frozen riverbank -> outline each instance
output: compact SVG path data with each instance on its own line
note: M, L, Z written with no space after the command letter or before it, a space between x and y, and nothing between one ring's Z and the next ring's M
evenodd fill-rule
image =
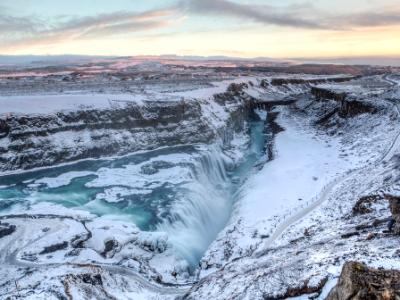
M388 204L383 200L372 204L370 212L361 217L354 217L353 208L365 195L381 195L380 187L391 185L395 179L389 170L394 167L387 163L396 159L398 135L398 111L391 101L374 101L373 105L379 110L375 114L360 113L354 116L344 118L337 114L331 113L337 103L333 101L315 101L311 98L302 97L294 106L282 109L277 122L287 130L279 133L275 141L275 160L267 164L249 180L242 190L242 201L238 201L229 225L219 236L202 261L202 280L186 295L185 299L196 299L204 295L221 299L279 299L295 295L309 294L321 291L329 279L328 289L339 274L341 265L349 259L360 259L378 265L381 260L385 265L398 266L395 262L396 254L390 254L384 249L393 249L397 239L370 231L385 229L384 219L388 216ZM378 81L381 97L388 85ZM365 225L375 220L377 225ZM368 104L370 100L359 97ZM351 84L365 84L361 81ZM365 93L370 91L364 87Z
M256 173L252 175L239 192L230 223L211 247L203 260L204 275L209 273L215 266L219 266L223 263L250 253L256 249L260 250L264 242L271 236L278 225L295 212L312 204L315 199L328 183L344 174L348 171L364 164L371 157L368 155L360 156L355 153L345 153L339 138L320 136L302 120L290 115L286 109L282 107L277 123L285 130L276 135L274 143L274 159L266 164ZM229 253L228 258L225 253Z
M350 117L339 115L336 101L317 101L308 94L310 87L307 82L270 87L271 79L237 82L221 94L218 86L182 93L190 98L184 101L169 101L136 107L149 123L148 129L158 131L153 137L150 131L142 132L143 140L151 135L156 146L167 137L171 138L162 148L117 158L90 160L24 174L14 174L1 184L3 212L1 229L5 236L0 239L1 259L5 267L0 275L5 278L10 274L19 280L20 292L29 294L31 285L46 294L52 293L52 289L63 295L66 289L77 289L77 294L108 293L123 299L133 295L147 299L168 298L188 292L185 298L254 299L279 295L306 282L313 288L322 286L327 276L338 273L341 257L354 252L344 241L336 242L333 236L341 236L340 230L347 230L349 217L343 208L350 208L357 192L348 193L354 182L364 193L361 177L348 178L349 170L373 165L386 153L395 154L397 146L392 142L397 131L397 113L391 101L374 101L371 113L357 112ZM263 122L248 123L253 108L252 101L271 100L276 96L289 106L274 109L279 126L264 129ZM125 135L126 128L111 128L104 116L94 111L106 140L118 129L123 139L132 140ZM28 135L38 135L37 127L30 131L23 127L20 142ZM187 120L177 123L175 111L186 113ZM13 295L12 288L0 287L1 295ZM264 150L264 132L269 139L274 135L274 144L269 140ZM86 275L88 267L96 270L96 277ZM159 109L165 109L168 114L151 114ZM361 240L355 243L362 248L367 245ZM319 199L324 199L320 206L312 206ZM337 230L330 229L330 222L337 224ZM385 83L378 82L377 89L385 88ZM49 279L40 275L43 270L50 275ZM114 127L119 118L112 118L111 123ZM340 195L339 184L347 193ZM28 274L28 267L39 271ZM85 290L85 283L90 282L92 287ZM164 127L165 123L173 123L173 127ZM71 135L79 135L80 131L71 131ZM202 132L199 126L204 125L207 130ZM97 138L87 140L89 146ZM196 269L197 263L202 256L200 267ZM259 113L263 120L266 113ZM177 139L182 132L184 139Z
M126 139L125 131L133 130L144 137L149 137L138 124L129 129L127 122L121 123L118 117L106 118L118 112L128 114L139 111L147 123L148 127L157 130L151 123L164 127L153 139L161 143L172 136L178 143L167 141L166 146L154 151L143 151L121 157L88 160L25 172L17 172L1 177L1 214L4 220L16 225L16 230L10 237L19 235L21 243L6 238L0 241L6 250L0 258L10 273L17 267L53 268L57 266L61 269L70 264L92 264L106 267L117 266L139 274L152 282L175 285L185 284L196 279L196 270L199 260L229 218L235 194L264 152L265 140L265 113L258 117L235 91L219 94L218 103L208 94L197 100L149 104L108 110L94 110L87 113L79 112L86 134L94 125L85 118L89 115L96 116L93 120L105 124L102 135L109 140L112 130L121 130L122 141ZM67 133L72 139L56 142L57 131L48 130L45 120L49 117L60 118L59 113L47 116L28 116L44 122L29 122L20 127L13 127L12 133L2 141L4 145L20 136L18 141L26 143L28 137L41 138L37 130L42 131L44 136L54 142L55 150L65 151L72 148L62 144L67 142L74 143L76 137L80 137L80 127ZM196 118L208 129L195 128L192 118ZM189 117L188 121L177 120L176 111ZM165 124L174 124L176 130L166 133ZM25 120L23 116L15 116L18 121ZM93 138L87 145L93 146ZM61 131L65 131L65 127L58 127ZM114 128L116 122L122 125ZM192 133L188 137L183 132ZM156 114L145 113L151 110ZM39 144L37 150L43 150ZM97 143L95 147L103 146Z

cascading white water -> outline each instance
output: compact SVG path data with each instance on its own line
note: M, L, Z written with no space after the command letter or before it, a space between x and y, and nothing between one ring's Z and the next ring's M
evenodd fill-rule
M235 199L240 195L240 184L248 176L251 169L264 153L265 137L263 133L265 114L260 121L249 122L250 136L235 140L234 147L224 151L220 145L188 146L172 147L110 160L91 161L25 174L15 175L2 180L8 184L0 190L0 204L11 211L14 207L18 212L23 204L28 210L35 205L45 204L49 202L69 210L72 215L74 210L84 210L101 217L135 223L140 230L158 233L146 234L151 240L154 236L155 244L160 236L159 232L165 232L170 246L175 254L186 261L190 267L195 267L209 246L226 224L230 216ZM244 145L250 140L250 145Z
M194 180L187 184L182 196L174 204L171 210L171 218L158 225L157 229L168 233L169 240L176 252L193 266L197 264L209 246L226 224L230 216L235 201L240 195L240 183L244 181L256 162L263 156L265 143L264 129L266 116L266 112L256 112L261 120L250 122L250 144L239 163L226 155L220 147L215 146L210 149L201 152L201 155L193 169L193 176Z
M191 266L196 265L207 248L217 235L226 223L231 211L232 201L232 183L227 173L227 169L232 167L234 161L225 155L222 151L216 147L202 153L192 170L193 181L185 184L182 188L178 200L174 202L170 217L162 223L157 226L157 230L166 232L170 243L172 244L178 255L182 256Z

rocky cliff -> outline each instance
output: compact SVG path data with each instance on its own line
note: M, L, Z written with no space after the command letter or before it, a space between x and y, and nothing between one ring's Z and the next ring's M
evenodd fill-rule
M388 199L389 203L390 210L392 215L391 217L393 224L393 228L390 228L394 233L399 235L400 233L400 197L393 195L385 195L385 198Z
M358 99L354 99L353 97L349 97L346 92L337 91L319 87L311 87L311 93L317 101L328 100L332 100L338 103L336 111L340 117L352 117L360 114L367 113L372 113L377 112L375 108Z
M314 84L331 83L329 82L336 83L340 83L352 80L359 79L360 77L361 76L357 76L349 77L351 76L347 76L345 77L321 78L315 79L311 79L289 78L275 78L271 80L271 85L275 86L279 86L293 84Z
M342 93L335 92L331 90L326 89L317 87L312 87L311 89L311 93L315 98L315 99L319 101L322 100L331 100L338 101L338 102L346 100L346 93L340 92Z
M148 101L143 104L128 103L122 107L103 109L86 109L74 111L62 111L57 113L44 115L9 115L0 119L0 171L5 171L43 167L84 159L127 154L134 151L151 149L166 146L213 142L219 136L225 142L229 142L233 131L242 131L250 108L240 101L240 92L235 90L230 90L213 99L201 100ZM221 106L216 113L212 114L208 113L210 106Z

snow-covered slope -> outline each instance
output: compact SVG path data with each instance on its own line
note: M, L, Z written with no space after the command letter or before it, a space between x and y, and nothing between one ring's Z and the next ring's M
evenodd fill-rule
M177 93L147 95L143 94L133 96L117 94L107 95L92 95L88 94L74 95L11 96L0 98L2 118L0 120L0 170L5 171L36 168L85 159L121 155L140 150L145 150L168 146L203 143L209 143L231 132L242 130L248 114L248 106L235 97L235 92L227 92L227 88L233 81L220 82L209 88ZM222 95L222 101L216 102L212 96L218 93Z
M367 85L376 92L376 86L370 86L370 79L362 79L358 84L364 84L362 92L354 95L360 100L375 105L378 110L375 114L361 114L347 119L329 113L336 104L332 100L316 101L312 98L304 97L292 107L281 109L279 124L287 129L275 139L276 160L267 164L244 185L242 201L238 201L230 223L211 246L202 261L202 280L186 295L185 299L198 299L202 297L221 299L249 299L284 298L292 296L320 292L324 286L333 286L344 262L351 260L362 260L374 266L400 268L394 249L398 238L380 233L385 226L385 220L390 214L387 201L383 195L389 186L395 190L397 171L393 171L397 158L400 129L398 125L399 112L393 99L386 100L391 86L380 77L377 82L380 86L379 94L372 99L364 96L372 94ZM353 208L362 196L380 195L368 214L359 216L353 214ZM341 93L345 88L340 84L336 90ZM330 89L335 89L335 85L330 85ZM331 116L325 119L323 114ZM327 294L326 290L319 297Z
M172 87L151 94L147 93L121 101L111 101L103 94L97 103L88 95L46 96L46 110L33 108L29 113L23 112L24 101L39 101L39 97L21 96L3 97L1 101L15 101L13 111L3 108L0 144L3 170L20 170L76 161L80 159L118 155L168 146L197 144L201 151L195 155L181 154L160 154L131 165L115 161L97 168L46 176L36 180L27 178L17 184L22 186L22 192L29 195L27 204L9 205L10 199L21 198L10 177L1 177L5 207L0 218L0 258L3 267L0 271L0 294L5 297L19 295L28 299L67 297L75 299L249 299L283 298L322 291L321 299L334 284L344 262L350 259L362 260L376 266L399 267L395 251L398 238L380 233L390 212L384 194L398 191L399 113L396 100L399 88L385 76L366 77L344 82L317 83L312 75L296 81L273 84L273 77L255 75L189 87ZM108 206L123 209L125 197L134 193L143 195L168 184L183 185L186 191L193 192L189 206L181 204L169 207L157 216L161 218L168 209L177 211L172 216L194 216L177 223L160 223L155 231L144 231L125 217L101 213L100 201L106 201ZM191 270L177 252L196 248L199 238L205 240L216 233L203 225L224 223L226 217L228 222L201 259L198 267ZM101 189L91 202L73 208L61 204L66 201L48 191L79 185L80 179L86 188ZM269 136L263 158L255 156L250 167L243 163L244 153L256 154L259 149L249 149L249 117L270 118L265 129L250 134ZM347 92L358 104L343 111L344 99L317 99L310 94L313 86L336 93ZM378 195L368 214L355 215L353 209L360 197ZM225 180L235 164L241 166L232 180L232 192L226 205ZM70 204L80 200L78 191L68 194ZM253 111L253 107L264 108L269 112ZM199 166L192 172L187 170L198 162ZM200 175L204 181L191 182ZM201 229L185 231L190 226ZM360 104L372 109L359 109Z

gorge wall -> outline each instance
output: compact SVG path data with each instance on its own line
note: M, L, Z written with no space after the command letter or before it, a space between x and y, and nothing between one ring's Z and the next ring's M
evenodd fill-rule
M355 99L351 97L345 92L341 92L319 87L311 87L311 93L315 98L318 101L328 100L332 100L338 103L337 111L340 117L352 117L360 114L367 113L372 113L376 112L376 109L370 105L366 104L365 101L360 101L359 99Z
M52 114L42 115L9 115L0 119L0 171L7 171L43 167L90 158L97 158L107 156L121 155L140 150L151 150L159 147L201 143L210 143L220 137L226 144L232 137L233 133L243 130L251 108L240 98L240 91L229 90L211 99L203 100L149 101L142 105L131 103L119 108L78 110L78 111L63 111ZM220 113L212 114L208 113L208 107L216 105L220 106Z

